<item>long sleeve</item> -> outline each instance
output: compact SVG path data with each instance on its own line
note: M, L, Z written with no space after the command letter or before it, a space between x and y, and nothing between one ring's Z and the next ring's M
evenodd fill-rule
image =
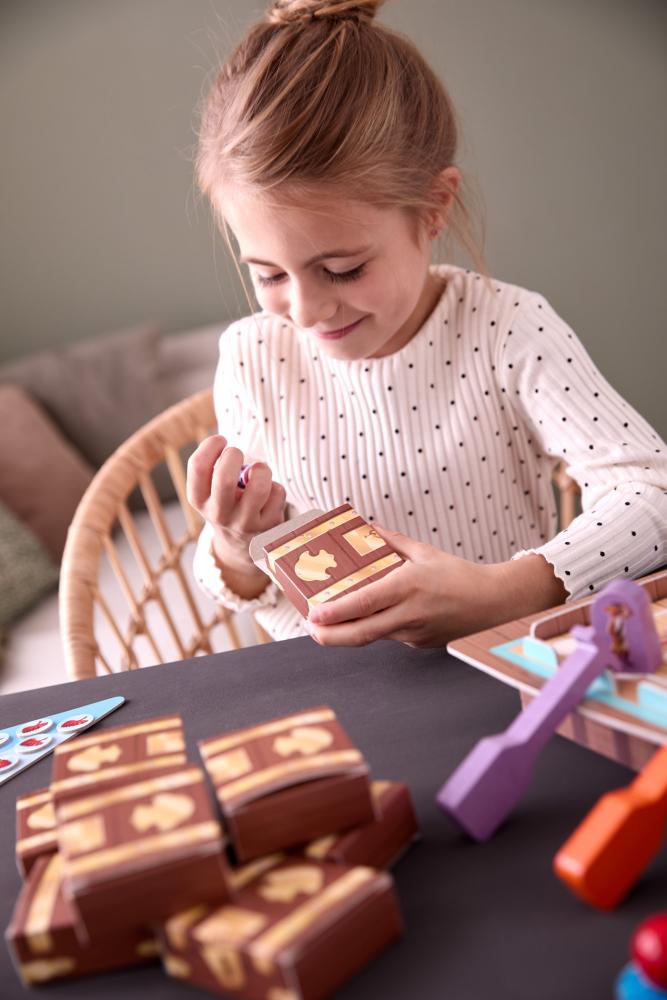
M244 391L243 379L239 377L244 365L239 341L243 333L242 323L234 323L222 334L220 340L220 355L214 381L214 402L219 433L226 437L229 444L239 448L248 459L259 460L265 457L262 439L261 421L253 409ZM262 593L254 600L245 600L235 593L226 585L212 550L213 530L207 522L200 534L194 554L193 569L195 578L206 594L218 603L234 611L257 611L263 608L275 607L281 598L279 588L271 581Z
M645 420L606 382L574 333L541 296L527 292L502 342L499 363L500 380L507 401L531 428L546 454L564 460L569 474L582 490L582 512L571 525L541 546L516 553L515 558L535 551L546 558L573 598L585 596L619 575L635 578L648 573L667 562L667 446Z

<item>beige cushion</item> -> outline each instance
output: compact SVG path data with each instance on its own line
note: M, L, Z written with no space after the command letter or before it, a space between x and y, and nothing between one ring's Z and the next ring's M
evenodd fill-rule
M0 503L0 637L4 628L27 610L49 590L55 588L58 578L58 570L34 535L4 504ZM4 640L0 640L0 647L4 645Z
M62 435L44 412L21 387L0 384L0 499L37 537L55 562L59 563L64 546L68 527L80 498L93 477L93 470Z
M189 331L164 335L161 340L160 347L159 378L166 406L169 406L197 392L212 387L219 354L219 338L225 327L224 322L213 325L193 329Z
M67 437L93 466L97 467L137 429L164 409L164 399L159 386L159 331L151 324L68 344L55 350L38 353L0 367L0 383L19 383L39 402Z

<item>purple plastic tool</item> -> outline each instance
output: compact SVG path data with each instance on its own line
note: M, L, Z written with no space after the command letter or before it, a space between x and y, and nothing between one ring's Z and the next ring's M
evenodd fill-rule
M576 626L570 631L576 642L576 647L529 705L521 712L504 732L480 740L443 786L436 799L438 806L476 840L483 841L488 839L516 805L528 787L538 755L563 720L584 696L589 686L607 667L619 673L653 673L661 663L661 647L653 620L649 599L644 589L627 580L617 580L605 587L596 598L591 610L591 626Z
M237 487L242 490L245 490L249 480L249 472L251 468L252 463L242 465L240 470L237 483Z

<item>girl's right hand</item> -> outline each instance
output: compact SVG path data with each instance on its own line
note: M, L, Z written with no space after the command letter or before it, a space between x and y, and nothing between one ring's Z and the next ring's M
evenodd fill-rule
M201 443L188 461L187 474L187 497L189 502L213 528L215 553L221 563L238 573L253 574L257 569L249 556L248 547L253 536L280 524L285 520L285 488L273 480L269 466L262 462L254 462L248 472L246 489L242 490L238 485L239 474L244 463L243 453L237 448L228 446L225 438L220 435L212 435Z

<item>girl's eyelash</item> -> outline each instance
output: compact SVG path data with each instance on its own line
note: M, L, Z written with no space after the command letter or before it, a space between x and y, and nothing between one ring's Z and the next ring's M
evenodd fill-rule
M366 265L362 264L354 268L345 272L336 273L324 269L324 274L328 280L334 283L350 282L356 280L362 276ZM260 285L265 286L271 286L282 282L285 277L284 273L273 276L267 276L257 275L257 279Z
M325 272L327 279L334 283L352 281L356 280L362 276L366 265L362 264L354 268L345 272L337 273L329 271L325 269Z

